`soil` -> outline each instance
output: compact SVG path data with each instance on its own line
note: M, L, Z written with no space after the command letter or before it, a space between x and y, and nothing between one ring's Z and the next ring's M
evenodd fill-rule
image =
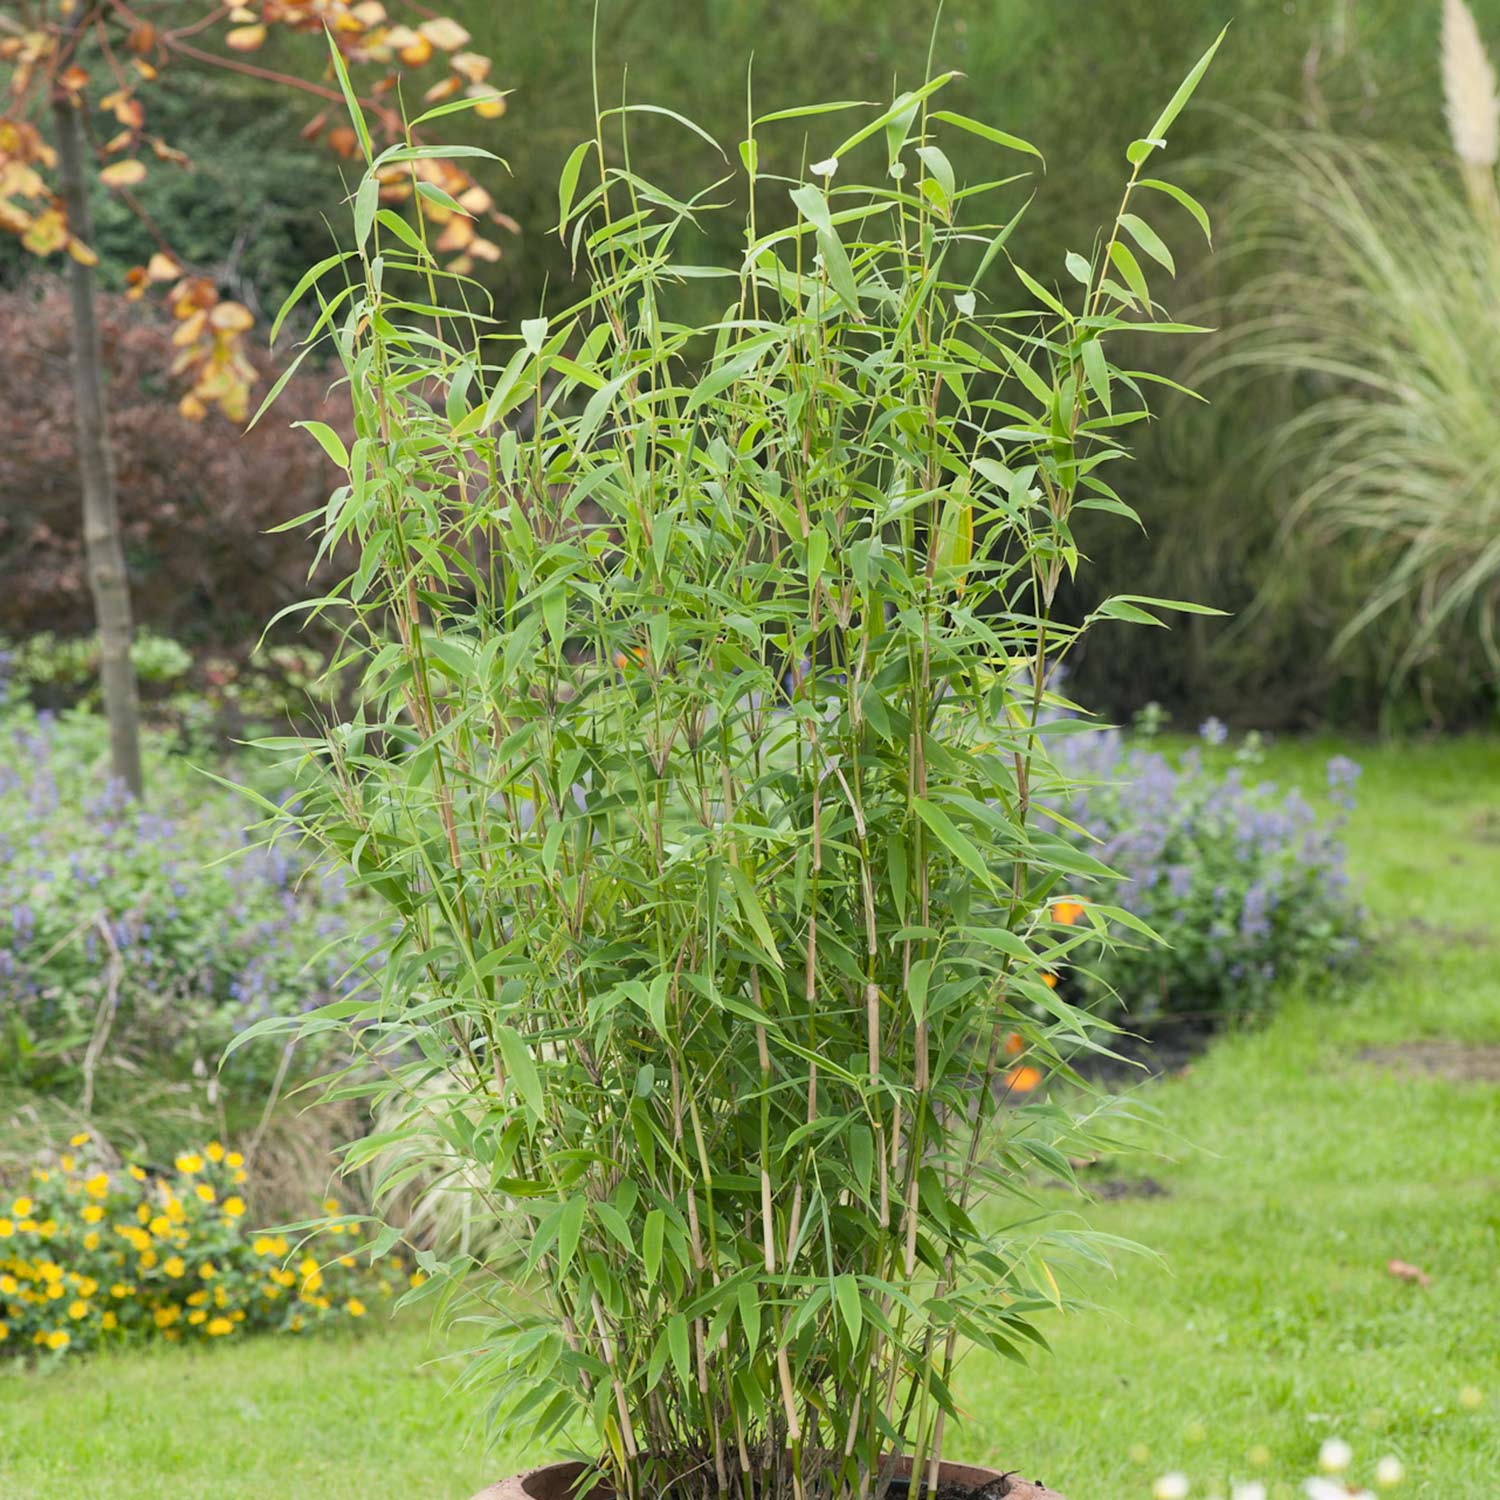
M1129 1089L1151 1078L1184 1072L1224 1028L1210 1020L1193 1017L1158 1018L1144 1036L1128 1032L1106 1040L1118 1059L1085 1052L1072 1059L1074 1069L1086 1079L1109 1088Z
M1385 1047L1365 1047L1357 1054L1358 1060L1410 1074L1421 1074L1453 1082L1500 1084L1500 1044L1477 1044L1438 1039Z
M1043 1489L1041 1481L1025 1481L1013 1472L973 1487L960 1483L951 1482L941 1483L935 1491L929 1491L923 1486L920 1491L920 1500L1005 1500L1020 1491L1020 1496L1028 1497L1033 1493L1032 1486ZM887 1492L888 1500L909 1500L912 1488L908 1479L891 1479Z

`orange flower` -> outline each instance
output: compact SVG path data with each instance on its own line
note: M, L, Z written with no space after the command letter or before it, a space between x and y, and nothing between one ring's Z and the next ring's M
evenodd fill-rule
M1062 925L1074 925L1084 913L1084 908L1082 904L1071 900L1064 900L1054 904L1052 914L1055 921Z
M1007 1055L1012 1056L1017 1055L1023 1051L1025 1044L1019 1033L1012 1032L1005 1038L1004 1049Z
M1039 1070L1031 1066L1023 1065L1009 1070L1006 1075L1006 1082L1009 1089L1016 1093L1028 1093L1036 1089L1043 1079Z

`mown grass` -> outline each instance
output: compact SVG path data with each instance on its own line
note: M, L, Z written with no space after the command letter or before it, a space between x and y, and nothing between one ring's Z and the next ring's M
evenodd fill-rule
M1157 1156L1103 1164L1093 1176L1152 1177L1167 1193L1099 1203L1086 1211L1091 1226L1148 1245L1160 1259L1123 1258L1114 1278L1087 1285L1098 1310L1056 1321L1053 1359L1026 1370L973 1357L960 1376L970 1413L949 1452L1038 1474L1075 1500L1148 1496L1153 1477L1171 1467L1195 1476L1195 1497L1227 1491L1226 1476L1260 1474L1276 1496L1311 1469L1319 1442L1336 1433L1352 1443L1365 1474L1383 1452L1399 1454L1409 1471L1400 1496L1491 1500L1500 1481L1500 1084L1419 1076L1360 1058L1362 1050L1433 1038L1500 1044L1500 742L1469 740L1365 751L1330 742L1278 746L1266 774L1315 785L1327 753L1351 752L1367 766L1349 839L1381 944L1358 982L1306 985L1265 1025L1225 1037L1182 1075L1145 1086L1142 1097L1158 1112ZM464 1446L476 1406L450 1390L448 1368L414 1325L354 1337L272 1341L72 1363L45 1374L0 1373L0 1494L7 1500L121 1500L165 1491L210 1500L283 1495L355 1500L374 1494L456 1500L532 1458ZM1428 1289L1398 1281L1385 1268L1396 1257L1431 1274ZM1256 1471L1246 1455L1259 1444L1270 1450L1270 1465ZM1463 1405L1466 1387L1484 1395L1478 1411Z

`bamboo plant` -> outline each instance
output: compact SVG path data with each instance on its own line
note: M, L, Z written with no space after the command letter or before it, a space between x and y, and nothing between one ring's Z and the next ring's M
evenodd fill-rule
M317 738L274 741L299 791L276 815L388 904L394 920L380 992L303 1018L303 1030L350 1029L362 1057L334 1086L368 1097L384 1128L348 1153L389 1199L419 1178L470 1198L490 1232L421 1252L427 1296L477 1329L465 1379L486 1391L497 1429L585 1456L624 1495L845 1496L883 1494L896 1451L933 1474L951 1439L957 1361L973 1347L1015 1357L1044 1342L1036 1319L1062 1299L1058 1268L1098 1247L1040 1212L1034 1190L1092 1140L1102 1106L1026 1089L1109 1038L1056 987L1078 946L1139 926L1124 910L1072 900L1074 882L1108 875L1071 830L1047 739L1079 723L1054 713L1047 677L1088 626L1052 618L1054 591L1080 561L1079 522L1130 508L1105 479L1151 377L1111 363L1116 334L1188 331L1159 313L1142 261L1173 270L1147 206L1208 224L1196 201L1144 170L1213 57L1210 48L1129 158L1121 211L1089 255L1069 254L1063 290L1008 260L1035 148L945 105L955 75L939 74L882 108L846 102L754 115L733 158L682 116L642 104L605 108L560 175L558 229L580 268L575 302L509 331L436 265L423 232L379 207L380 184L412 169L423 148L366 149L351 246L308 274L320 307L307 347L331 346L356 413L354 445L304 423L348 475L320 515L323 548L348 546L358 563L342 587L307 608L342 611L362 689L356 714ZM646 109L696 134L718 180L685 199L634 171L628 126ZM704 215L726 212L736 174L747 211L739 264L696 265L687 246ZM995 180L959 183L942 144L959 133L992 147ZM1091 617L1156 623L1148 600L1124 596ZM800 170L807 141L838 144Z

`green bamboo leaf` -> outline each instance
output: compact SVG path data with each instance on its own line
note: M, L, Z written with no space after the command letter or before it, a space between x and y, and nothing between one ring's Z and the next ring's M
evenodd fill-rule
M642 1261L648 1288L655 1286L661 1266L666 1219L663 1210L655 1207L647 1215L642 1234Z
M760 901L750 880L737 865L729 865L728 870L740 907L766 955L778 969L785 967L770 926Z
M1129 233L1141 250L1164 267L1170 274L1175 275L1175 263L1169 249L1148 223L1129 212L1120 214L1118 222Z
M920 819L949 851L968 869L987 883L991 880L991 872L970 840L952 821L945 812L934 804L920 797L912 797L911 802Z
M347 471L349 464L348 453L340 436L327 424L320 421L306 420L292 423L293 428L301 428L313 436L330 459L341 469Z
M540 1077L529 1046L513 1028L503 1023L499 1023L494 1027L496 1039L501 1051L501 1059L508 1078L528 1112L536 1119L540 1119L544 1111Z
M1227 24L1214 41L1189 72L1147 134L1149 138L1164 142L1169 129L1194 93L1211 63L1228 30Z
M839 1311L852 1340L857 1342L862 1328L863 1319L857 1279L851 1274L845 1273L837 1276L834 1281L834 1288Z
M564 239L570 211L584 161L590 150L595 149L596 143L592 138L577 145L569 156L560 175L558 191L559 211L558 232L560 239Z

